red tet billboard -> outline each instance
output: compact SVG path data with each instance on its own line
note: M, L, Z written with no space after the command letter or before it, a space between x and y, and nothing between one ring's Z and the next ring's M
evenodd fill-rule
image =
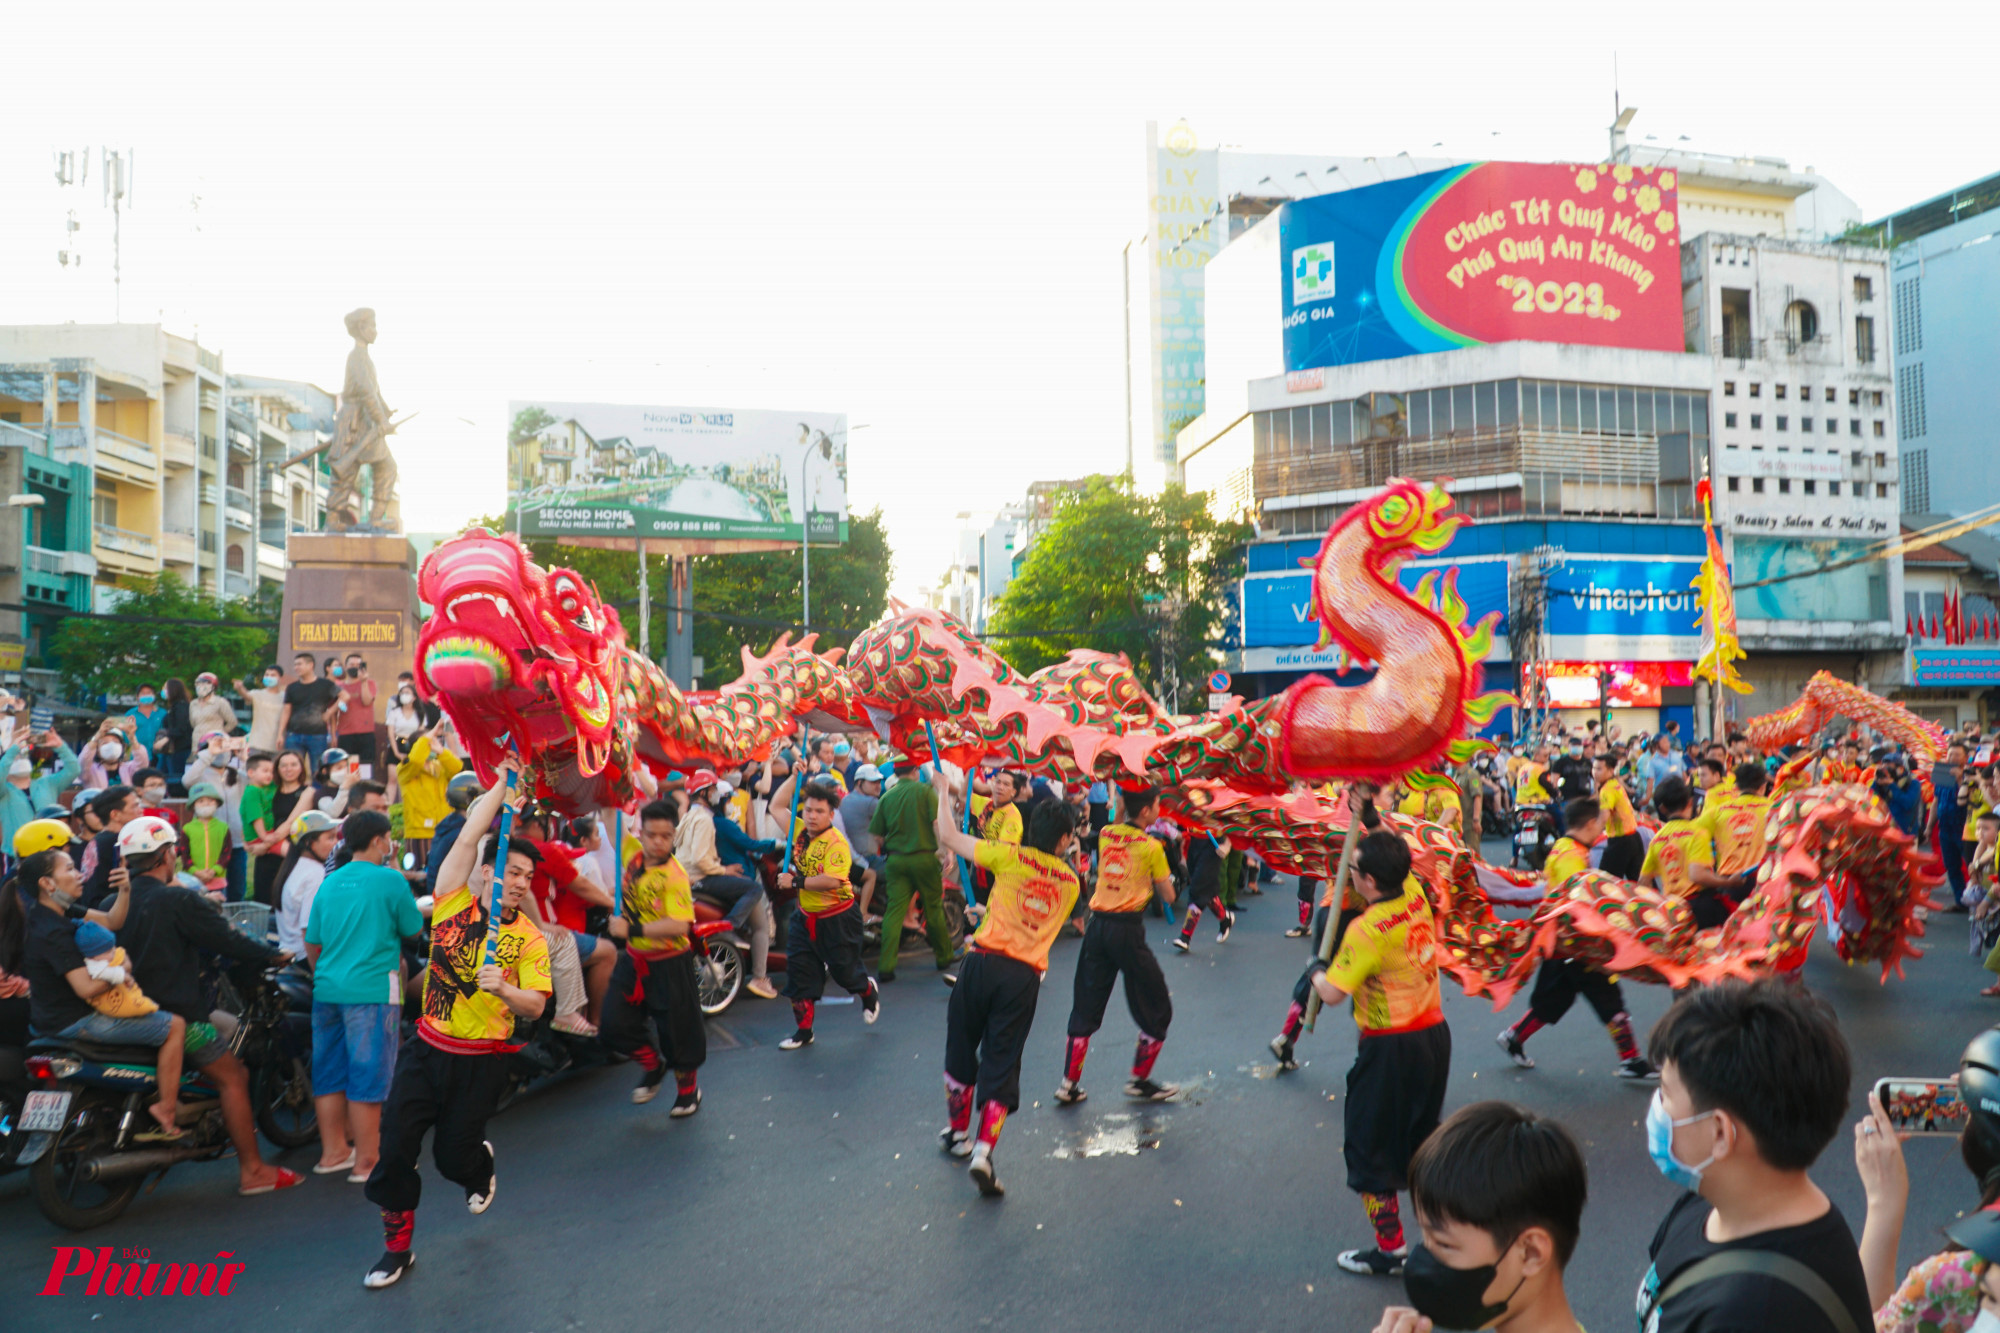
M1393 357L1491 342L1525 340L1683 351L1676 172L1668 168L1487 162L1288 203L1281 217L1281 250L1287 264L1284 295L1287 370Z

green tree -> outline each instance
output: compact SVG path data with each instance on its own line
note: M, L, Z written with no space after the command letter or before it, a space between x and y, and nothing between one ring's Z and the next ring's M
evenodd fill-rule
M556 423L557 418L539 406L533 405L525 408L515 416L509 431L509 444L518 444L532 438L544 428Z
M1218 522L1208 511L1205 495L1170 486L1160 496L1137 496L1124 478L1090 477L1082 490L1058 493L1050 525L1029 548L1020 573L1009 583L990 622L993 646L1018 669L1031 671L1060 660L1075 647L1126 654L1146 688L1164 700L1189 697L1215 665L1213 647L1227 613L1227 600L1243 570L1243 545L1253 533L1247 524Z
M89 695L127 695L142 685L158 686L170 676L190 683L201 671L212 671L224 681L248 676L271 659L275 634L265 623L271 616L252 601L233 598L220 606L170 573L126 582L131 594L115 608L118 619L69 616L61 620L48 651L70 687Z
M736 679L742 646L761 653L782 632L801 632L801 555L794 549L765 552L695 557L692 568L695 612L694 653L705 660L701 685L712 688ZM822 647L845 646L856 633L877 621L886 609L892 556L880 510L850 518L848 543L835 547L815 544L811 561L812 620ZM537 563L570 567L595 586L601 599L616 607L633 648L638 646L637 565L634 553L559 545L554 539L537 538L526 541ZM664 657L672 592L665 560L651 559L651 648L656 658ZM502 530L499 519L487 519L489 529Z

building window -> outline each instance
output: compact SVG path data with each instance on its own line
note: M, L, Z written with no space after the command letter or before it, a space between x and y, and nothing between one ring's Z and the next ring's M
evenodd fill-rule
M1791 484L1790 479L1784 478L1779 478L1778 489L1780 494L1789 494L1791 489Z
M1850 419L1850 435L1858 437L1862 434L1862 423L1860 419Z
M1736 383L1733 381L1725 381L1723 390L1724 396L1735 396L1736 392Z
M1899 367L1896 372L1900 417L1899 436L1904 439L1922 438L1926 432L1926 412L1924 366L1920 362Z
M1886 451L1877 451L1874 455L1874 465L1879 468L1886 467Z
M1787 431L1789 418L1785 415L1778 415L1775 419L1775 427L1777 431L1782 432Z
M1762 418L1761 414L1750 414L1750 425L1751 429L1762 429Z
M1853 280L1855 302L1864 302L1872 300L1873 290L1871 277L1856 275Z
M225 566L231 572L243 573L244 569L244 550L241 544L231 543L227 548L225 555Z
M1825 432L1829 435L1835 435L1838 431L1838 421L1832 417L1825 419Z
M1804 433L1811 433L1813 429L1813 419L1809 416L1801 416L1801 431Z
M1857 316L1855 320L1855 354L1857 362L1864 364L1873 364L1875 356L1874 320L1868 316Z
M1765 479L1761 477L1752 478L1752 489L1754 493L1763 493L1765 489Z
M1816 494L1816 480L1808 479L1802 482L1804 494L1811 495Z
M1779 400L1786 400L1788 392L1788 386L1784 384L1778 384L1774 386L1774 397Z
M1881 390L1875 390L1871 392L1871 405L1876 408L1880 408L1884 406L1884 392Z
M98 524L117 528L119 514L117 493L99 490L94 496L94 521Z
M1840 487L1841 483L1838 481L1829 481L1829 485L1828 492L1829 496L1836 497L1840 496Z
M1802 300L1795 300L1786 309L1786 331L1788 339L1795 347L1816 341L1819 332L1817 311L1810 303Z
M1834 386L1828 385L1824 391L1824 401L1831 403L1836 401L1836 390Z
M1862 465L1864 456L1862 451L1857 449L1852 451L1850 455L1850 462L1852 466L1857 467Z
M1860 400L1860 391L1857 387L1849 389L1848 401L1850 406L1859 406Z
M1887 498L1888 492L1888 484L1878 482L1876 485L1876 498Z
M1905 505L1910 513L1931 513L1927 449L1911 449L1903 452L1899 460Z
M1885 428L1885 424L1882 420L1877 420L1872 423L1873 427L1873 435L1878 438L1885 437L1886 433Z
M1730 492L1738 492L1740 489L1740 477L1732 475L1727 478L1727 490Z
M1731 428L1735 428L1738 424L1736 412L1725 412L1725 426Z
M1761 382L1751 382L1749 385L1749 397L1754 398L1760 397L1761 391Z

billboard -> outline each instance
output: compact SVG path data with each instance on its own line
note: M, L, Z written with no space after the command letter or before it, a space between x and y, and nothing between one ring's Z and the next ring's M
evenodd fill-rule
M1701 563L1696 560L1669 560L1572 558L1550 569L1545 582L1545 631L1550 652L1561 657L1591 661L1648 660L1666 661L1691 660L1699 655L1698 608L1691 582Z
M1279 220L1284 359L1287 372L1515 339L1679 352L1684 346L1675 171L1634 166L1481 162L1289 202Z
M1321 629L1312 615L1312 573L1301 571L1251 575L1241 581L1243 646L1248 648L1301 646L1316 643ZM1505 559L1470 561L1432 561L1399 565L1396 579L1406 589L1413 590L1425 573L1458 567L1457 591L1468 607L1467 622L1475 623L1491 610L1504 613L1494 632L1501 660L1505 658L1508 567Z
M838 543L847 540L847 417L843 414L576 403L536 400L509 403L509 510L524 536L574 536L799 542Z

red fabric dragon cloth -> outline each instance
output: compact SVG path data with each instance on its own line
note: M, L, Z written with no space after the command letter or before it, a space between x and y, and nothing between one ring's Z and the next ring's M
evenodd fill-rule
M996 762L1071 781L1086 778L1162 787L1172 809L1291 871L1328 876L1346 826L1308 781L1392 777L1473 754L1484 744L1467 736L1511 700L1480 688L1495 616L1469 627L1452 571L1405 591L1395 579L1399 560L1442 551L1462 523L1442 488L1398 480L1339 519L1312 562L1314 610L1325 640L1376 672L1358 687L1310 675L1274 697L1195 716L1168 715L1142 688L1124 658L1085 650L1029 676L1016 671L954 618L936 611L898 607L841 653L781 637L762 658L743 650L744 675L719 691L685 694L627 644L617 617L572 570L540 568L516 539L476 529L433 550L419 573L419 595L436 611L418 639L419 687L452 715L484 780L509 746L527 756L538 796L572 812L629 803L639 764L656 773L763 757L812 710L877 730L910 755L929 755L926 722L955 763ZM1640 979L1677 983L1751 971L1808 937L1825 909L1818 887L1838 881L1849 927L1839 936L1844 955L1894 966L1920 928L1913 911L1934 880L1912 848L1899 846L1862 788L1792 792L1757 894L1726 927L1699 933L1680 904L1593 871L1552 889L1531 921L1500 921L1479 880L1495 874L1441 826L1389 816L1416 853L1416 873L1438 911L1446 966L1467 990L1504 1001L1547 955L1584 956Z

